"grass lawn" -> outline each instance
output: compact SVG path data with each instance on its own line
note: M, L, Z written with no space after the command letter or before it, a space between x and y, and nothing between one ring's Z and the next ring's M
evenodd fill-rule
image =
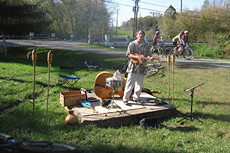
M31 138L41 140L50 140L56 142L72 145L78 148L79 152L94 152L145 153L160 152L164 153L179 152L191 153L198 152L224 152L222 153L230 152L230 116L229 112L230 108L229 93L230 90L229 81L230 68L202 67L175 63L174 82L174 104L180 113L190 113L190 92L184 92L184 89L190 88L200 83L204 83L204 85L195 89L193 111L203 122L203 124L195 120L193 122L187 121L183 125L176 123L183 117L177 116L161 119L160 127L156 128L151 128L146 130L137 124L132 124L128 126L113 127L105 128L92 125L83 126L79 125L72 126L66 125L64 121L67 113L59 102L60 92L65 91L77 90L62 87L57 85L58 79L59 66L64 65L74 65L77 69L75 73L81 78L77 83L76 88L80 89L81 87L89 90L93 89L94 80L99 71L89 71L83 64L85 59L98 63L103 63L105 71L113 73L116 71L111 69L113 65L129 60L127 59L114 56L97 54L90 52L82 52L53 49L54 56L51 68L51 76L49 92L49 104L48 117L46 113L48 70L46 58L49 49L41 48L36 48L38 55L38 59L36 69L36 87L35 112L33 115L33 105L32 101L33 93L33 67L31 59L26 58L27 53L35 48L8 48L9 57L5 58L1 47L0 54L0 132L6 133L17 139L23 136L27 130L32 130ZM163 93L154 95L160 98L167 99L168 93L168 69L166 63L161 63L167 68L156 76L144 79L144 88L160 90Z

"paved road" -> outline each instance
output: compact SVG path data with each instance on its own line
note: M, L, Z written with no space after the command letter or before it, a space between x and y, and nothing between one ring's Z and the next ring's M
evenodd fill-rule
M65 49L75 51L82 51L95 52L99 53L108 54L125 57L125 52L121 51L108 50L102 49L89 48L80 46L82 44L86 44L82 42L66 41L61 41L41 40L6 40L7 44L8 47L27 46L43 47L52 48ZM192 66L193 67L216 67L229 68L230 66L230 61L219 60L201 59L186 60L182 58L176 58L176 62L180 62L183 67L183 64ZM166 61L166 58L161 58L161 61ZM3 45L2 40L0 42L0 46L2 46Z

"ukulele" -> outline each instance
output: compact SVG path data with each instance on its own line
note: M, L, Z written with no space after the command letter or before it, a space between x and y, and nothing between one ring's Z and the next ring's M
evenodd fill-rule
M151 59L146 57L142 54L139 54L135 53L135 56L137 56L141 57L142 61L148 60ZM139 59L132 59L132 62L135 63L135 64L140 62L141 63L143 63L138 60ZM155 60L159 60L161 58L157 57L154 57Z

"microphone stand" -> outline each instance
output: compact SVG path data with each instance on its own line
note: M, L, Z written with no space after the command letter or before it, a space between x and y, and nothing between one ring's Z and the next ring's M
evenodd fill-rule
M185 92L190 91L191 91L191 95L190 93L191 98L190 105L191 103L190 109L190 113L185 117L177 122L177 123L181 123L183 121L187 119L190 119L190 121L194 121L192 120L195 119L202 123L204 123L202 121L197 118L199 117L194 116L192 112L193 108L193 97L195 88L199 87L200 86L204 84L202 83L203 84L199 84L195 86L188 89L184 90Z

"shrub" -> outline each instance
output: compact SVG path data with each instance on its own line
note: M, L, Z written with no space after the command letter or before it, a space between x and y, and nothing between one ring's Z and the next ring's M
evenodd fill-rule
M226 56L230 56L230 44L229 44L225 47L224 52L225 57Z

